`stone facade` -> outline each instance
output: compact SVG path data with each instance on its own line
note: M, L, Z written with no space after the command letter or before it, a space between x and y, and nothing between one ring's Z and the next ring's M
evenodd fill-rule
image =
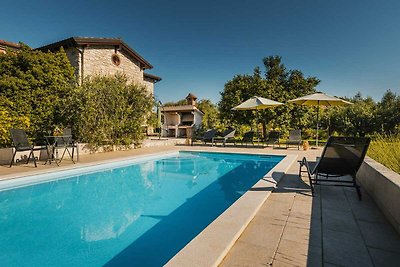
M94 47L87 47L79 51L77 48L71 47L65 50L72 66L75 67L75 73L80 81L83 74L83 77L97 75L114 75L118 73L121 73L127 76L130 82L141 84L145 86L149 94L154 94L154 81L144 78L144 72L140 67L140 63L125 52L116 50L111 46L98 46ZM120 60L120 64L118 66L113 63L112 58L113 54L117 54ZM82 65L82 57L83 59L83 68Z
M15 51L19 51L17 50L21 49L21 45L19 44L14 43L3 40L0 40L0 52L1 54L5 54L7 50Z
M162 79L152 74L143 73L147 69L151 69L152 65L120 39L108 38L90 38L72 37L67 39L38 48L38 50L47 51L56 51L63 47L71 64L75 69L75 75L81 83L84 77L96 75L113 75L120 73L125 74L130 82L145 86L149 94L154 94L154 84Z

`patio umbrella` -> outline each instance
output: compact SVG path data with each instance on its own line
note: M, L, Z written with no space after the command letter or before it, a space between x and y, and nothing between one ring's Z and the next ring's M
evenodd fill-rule
M237 106L233 107L232 110L261 110L278 106L283 105L283 103L279 102L269 99L261 97L255 96L254 96L249 99L245 101Z
M302 97L287 101L290 103L293 103L301 105L304 105L317 106L317 126L316 141L316 145L318 148L318 144L319 114L319 107L322 106L339 106L350 105L353 103L331 96L327 95L323 93L316 93L308 95Z
M157 105L157 127L159 131L159 140L161 137L162 121L162 120L161 116L162 118L161 112L162 104L160 101Z
M276 106L283 105L283 103L268 99L256 96L254 96L240 104L240 105L234 107L232 110L260 110L268 108L271 108Z

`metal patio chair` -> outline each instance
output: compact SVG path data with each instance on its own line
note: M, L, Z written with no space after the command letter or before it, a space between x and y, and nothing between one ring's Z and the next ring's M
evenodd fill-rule
M300 146L302 145L301 130L291 130L289 134L289 139L286 140L286 148L289 148L290 145L294 145L298 147L298 150L300 150Z
M356 180L356 175L364 159L370 143L370 138L364 137L336 137L330 136L318 161L314 162L309 161L304 157L300 163L299 176L303 172L307 172L312 193L314 196L314 185L331 185L338 186L355 187L359 198L361 201L361 192ZM350 176L350 179L347 179L343 176ZM305 171L302 170L303 167L307 167ZM331 177L336 177L336 179L331 179Z
M21 152L30 151L26 164L28 164L30 160L31 156L32 157L35 167L37 167L35 155L34 157L34 151L37 151L42 149L42 147L37 147L36 149L33 143L32 145L29 141L25 131L22 129L10 129L11 139L12 137L13 146L15 150L13 154L12 159L9 166L11 168L14 163L15 157L17 153L17 152Z
M278 146L280 146L280 132L278 131L270 131L268 135L268 137L265 141L265 143L267 146L272 143L273 149L277 143Z

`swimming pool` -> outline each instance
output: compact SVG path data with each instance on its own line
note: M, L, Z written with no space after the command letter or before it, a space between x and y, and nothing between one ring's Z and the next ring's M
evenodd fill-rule
M284 156L268 156L237 154L193 152L181 152L166 156L148 157L141 160L126 161L70 171L33 177L25 182L26 186L19 184L17 188L7 188L0 192L0 260L4 266L72 266L114 266L135 265L158 266L164 264L279 162ZM34 180L50 180L37 184L30 184Z

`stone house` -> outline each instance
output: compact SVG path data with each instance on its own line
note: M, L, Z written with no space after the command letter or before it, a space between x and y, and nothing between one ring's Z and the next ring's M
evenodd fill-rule
M4 40L0 40L0 53L5 54L7 50L17 51L21 49L21 45L16 43L9 42Z
M192 134L193 130L197 129L201 126L202 118L204 114L202 111L197 108L196 103L197 97L190 92L186 98L187 103L186 105L168 106L163 107L161 111L164 117L164 122L163 122L161 135L164 137L187 137Z
M122 40L118 38L96 38L74 37L66 39L37 48L37 50L45 51L56 51L63 47L72 66L75 67L75 75L81 83L84 77L92 75L113 75L119 72L125 74L129 80L136 83L145 85L149 94L154 94L154 84L162 79L160 77L144 72L154 67L134 50L130 47Z

